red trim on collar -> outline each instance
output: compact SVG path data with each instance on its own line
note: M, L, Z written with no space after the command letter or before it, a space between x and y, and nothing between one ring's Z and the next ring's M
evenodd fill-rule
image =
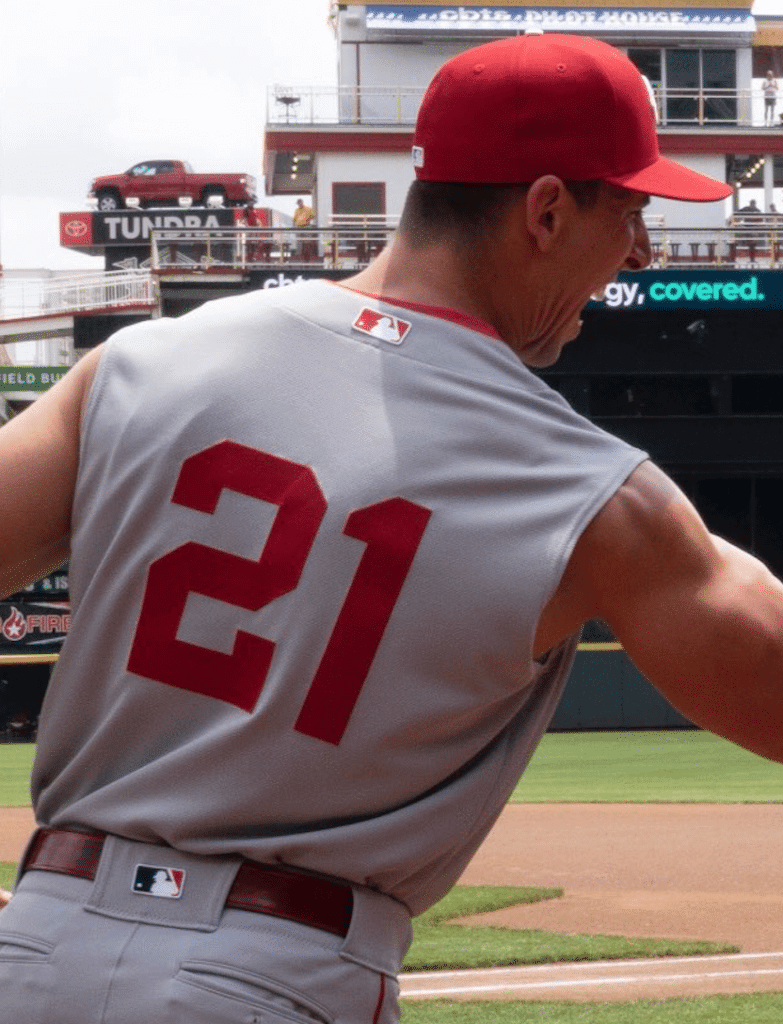
M499 340L503 340L496 330L483 319L448 308L423 304L363 291L346 286L342 282L336 281L331 282L349 291L389 304L449 321Z

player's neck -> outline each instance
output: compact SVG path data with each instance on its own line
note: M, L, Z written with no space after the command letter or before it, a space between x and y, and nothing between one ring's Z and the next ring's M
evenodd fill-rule
M338 283L352 290L414 305L449 310L477 320L489 322L478 296L478 274L460 266L452 253L440 248L424 252L412 249L396 238L369 266L355 275Z

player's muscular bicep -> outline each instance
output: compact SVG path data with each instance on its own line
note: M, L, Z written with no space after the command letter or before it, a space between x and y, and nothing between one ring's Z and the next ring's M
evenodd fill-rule
M654 555L672 540L671 529L684 509L687 524L681 523L675 536L680 544L683 539L679 532L683 526L692 543L690 554L694 576L705 570L710 558L710 538L697 515L675 484L651 463L643 463L592 520L578 541L557 591L542 614L537 634L537 654L578 630L587 619L598 618L606 620L617 630L626 628L637 620L633 602L643 596L642 574L663 569L667 565ZM676 559L679 564L682 552L677 552Z
M576 548L574 564L582 587L588 586L596 601L599 613L631 629L638 612L638 605L651 597L665 605L686 601L691 590L697 589L710 579L718 563L718 556L713 539L693 506L675 484L653 464L648 462L639 467L589 525Z
M99 358L99 350L94 350L58 383L24 411L0 429L0 593L4 596L41 577L68 558L71 508L78 466L80 421L84 404Z
M650 464L640 468L589 526L576 548L567 573L572 604L592 609L591 614L608 622L636 665L676 707L695 722L764 755L783 761L783 587L756 558L710 535L696 511L671 481Z
M716 557L712 541L698 515L673 482L649 462L639 467L589 524L577 544L556 593L543 613L537 639L542 644L556 642L579 628L587 619L600 618L608 622L618 635L633 643L636 636L649 636L645 622L647 601L651 598L661 605L650 628L653 632L662 627L661 617L672 607L688 601L688 588L697 588L708 578Z

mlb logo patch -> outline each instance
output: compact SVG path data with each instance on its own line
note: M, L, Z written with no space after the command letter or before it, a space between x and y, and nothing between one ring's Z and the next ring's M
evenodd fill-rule
M159 866L137 865L135 870L132 888L135 893L151 896L172 899L181 898L186 872L182 870Z
M411 323L397 317L365 307L353 322L352 327L356 330L378 339L396 345L401 344L411 328Z

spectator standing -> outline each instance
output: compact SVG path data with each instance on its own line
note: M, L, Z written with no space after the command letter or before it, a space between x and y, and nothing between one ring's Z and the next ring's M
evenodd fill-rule
M315 216L314 210L304 203L303 199L299 197L293 217L294 226L298 229L297 240L298 253L303 260L312 260L315 255L315 241L311 232L304 231L313 223Z
M765 106L764 115L764 120L765 126L772 126L774 122L775 109L778 91L778 84L772 70L768 70L762 85Z

